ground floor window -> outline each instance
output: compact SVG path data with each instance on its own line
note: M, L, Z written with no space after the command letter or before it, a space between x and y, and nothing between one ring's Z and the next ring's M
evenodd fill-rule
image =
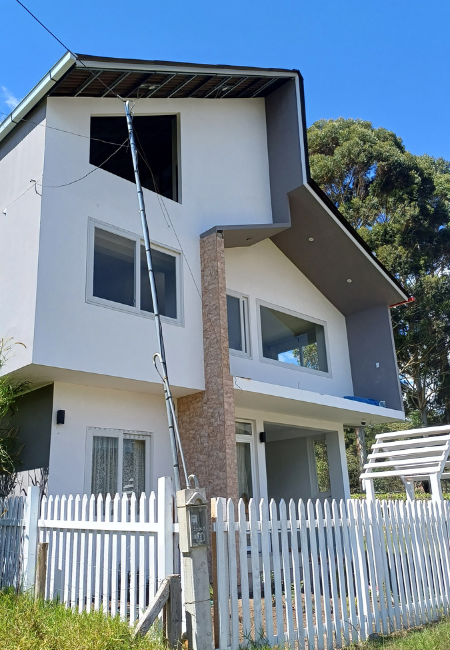
M100 494L135 493L138 499L143 492L148 492L150 488L150 455L151 433L92 428L88 430L86 468L86 491L96 495Z
M235 426L236 430L237 472L238 470L238 495L247 505L250 499L254 497L253 481L254 479L254 467L252 441L253 443L253 428L251 422L236 422Z

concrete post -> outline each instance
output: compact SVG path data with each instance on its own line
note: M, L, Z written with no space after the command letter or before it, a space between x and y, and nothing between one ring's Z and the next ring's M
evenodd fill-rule
M180 549L182 556L182 568L184 579L184 594L188 647L194 650L213 650L213 641L210 596L210 584L208 566L208 526L206 489L195 487L176 492L176 499L178 514Z

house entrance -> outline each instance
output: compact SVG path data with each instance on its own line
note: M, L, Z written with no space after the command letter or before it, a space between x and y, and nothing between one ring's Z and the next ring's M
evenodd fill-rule
M284 425L273 423L265 423L264 428L266 436L266 462L268 497L278 502L283 498L287 503L291 498L295 501L301 499L305 502L309 499L338 499L345 498L343 476L346 469L342 467L338 432Z

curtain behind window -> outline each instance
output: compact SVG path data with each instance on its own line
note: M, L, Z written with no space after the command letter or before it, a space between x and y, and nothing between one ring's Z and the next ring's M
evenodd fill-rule
M246 502L253 497L251 463L251 453L250 446L248 443L236 442L237 452L238 483L239 496Z
M137 499L145 489L145 441L127 438L123 439L123 471L122 480L123 484L122 489L124 493L130 493L135 492Z
M93 494L100 494L105 495L109 493L113 496L117 493L118 461L118 438L114 437L98 436L93 436L93 443L92 470L92 484L91 489Z

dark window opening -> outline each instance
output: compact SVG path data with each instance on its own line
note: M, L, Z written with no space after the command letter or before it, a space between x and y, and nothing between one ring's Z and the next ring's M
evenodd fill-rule
M99 298L131 306L135 306L135 242L110 232L96 228L94 242L93 295Z
M178 197L177 168L177 119L175 115L163 115L161 116L137 116L133 118L133 124L137 146L140 152L139 161L139 172L142 186L152 191L156 191L165 197L177 201ZM91 117L90 164L96 166L133 183L135 182L131 154L128 144L128 133L125 115L121 117ZM117 146L124 144L126 145L117 150Z
M155 279L159 310L161 314L171 318L177 318L176 268L176 258L172 255L153 249L151 253L153 267ZM146 259L145 248L141 245L141 310L148 312L153 313L153 304L151 294L147 263Z

